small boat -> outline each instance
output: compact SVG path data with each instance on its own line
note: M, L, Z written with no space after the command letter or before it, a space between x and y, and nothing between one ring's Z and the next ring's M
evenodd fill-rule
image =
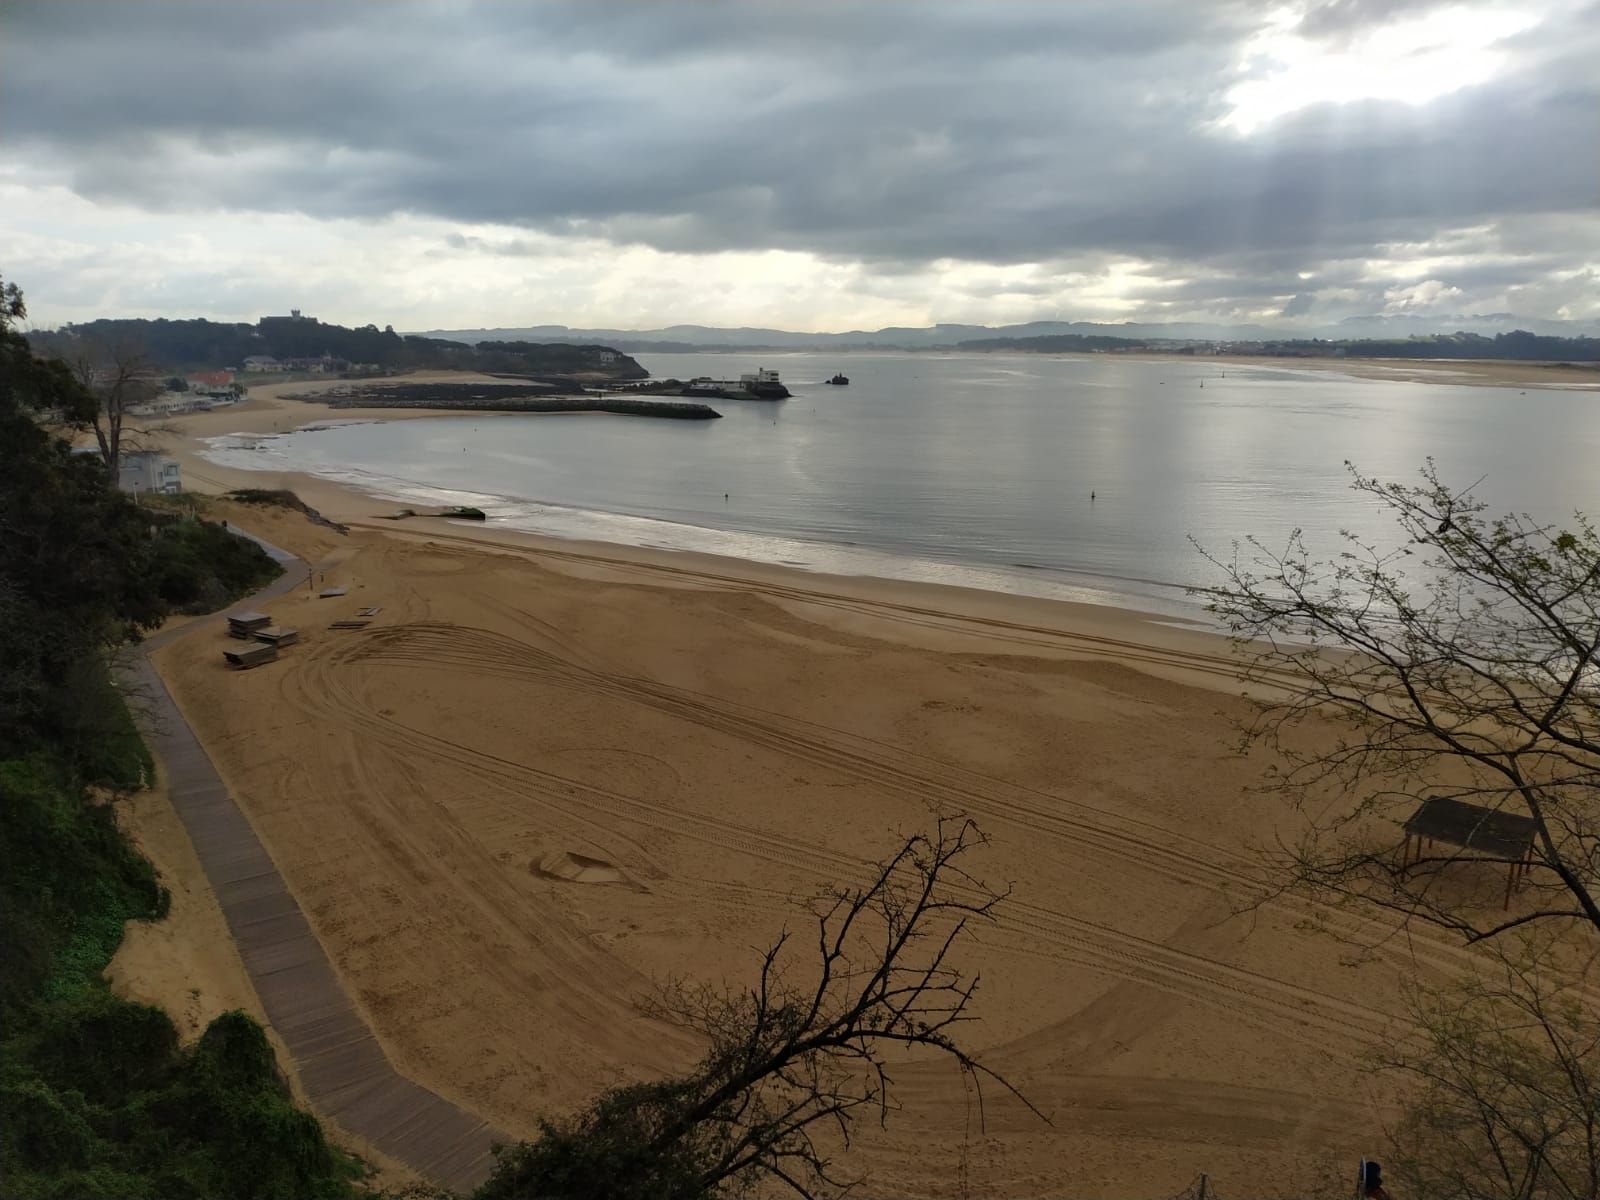
M826 381L829 385L845 386L849 384L849 378L841 373L838 373Z

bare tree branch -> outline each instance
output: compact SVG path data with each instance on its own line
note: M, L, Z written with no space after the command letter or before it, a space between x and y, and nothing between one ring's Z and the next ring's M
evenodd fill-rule
M95 403L87 414L70 414L69 419L87 418L86 423L93 430L99 450L108 470L114 478L119 469L125 441L136 448L144 448L153 432L129 423L130 411L149 401L158 391L157 379L142 348L131 343L119 343L110 347L92 343L84 346L71 363L72 370Z
M1418 486L1388 484L1353 473L1353 488L1385 504L1402 535L1398 548L1380 549L1346 533L1344 550L1331 561L1313 561L1298 531L1280 552L1250 540L1225 559L1207 554L1225 580L1201 593L1233 632L1257 711L1241 732L1241 749L1265 749L1274 763L1263 786L1287 799L1308 821L1302 837L1267 852L1264 895L1295 889L1329 900L1372 904L1482 940L1540 921L1579 921L1600 933L1600 543L1588 518L1575 513L1569 529L1515 514L1489 519L1482 502L1441 482L1430 461ZM1482 874L1461 866L1491 860L1470 849L1401 861L1399 826L1430 798L1448 798L1533 820L1531 903L1502 915L1497 895L1472 895L1466 884ZM1318 730L1330 718L1336 731L1331 741Z
M647 1015L695 1030L710 1047L697 1070L685 1079L610 1093L568 1127L548 1125L539 1141L506 1151L482 1198L510 1197L742 1195L762 1180L778 1183L800 1197L839 1196L851 1186L832 1161L835 1148L848 1148L854 1121L866 1110L884 1122L895 1107L891 1064L902 1052L916 1048L938 1051L975 1085L993 1080L1043 1120L1045 1116L1008 1081L956 1041L954 1029L967 1020L979 978L966 975L950 960L975 921L987 921L1006 896L967 873L962 860L986 839L969 819L941 819L934 834L912 836L860 886L829 889L810 905L816 927L815 960L797 954L798 943L786 930L764 954L753 986L728 990L683 983L670 986L646 1006ZM594 1157L602 1147L621 1168L594 1174Z
M1408 1195L1479 1200L1591 1200L1600 1193L1600 1025L1595 1016L1593 988L1600 979L1593 956L1574 964L1569 950L1552 937L1528 938L1500 944L1479 972L1442 988L1413 984L1407 997L1409 1012L1423 1036L1414 1046L1378 1053L1376 1063L1406 1098L1405 1115L1391 1133L1391 1168Z

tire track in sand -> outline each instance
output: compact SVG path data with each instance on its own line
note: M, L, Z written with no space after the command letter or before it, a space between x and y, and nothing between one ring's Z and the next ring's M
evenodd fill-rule
M484 630L425 623L384 628L352 651L362 657L418 665L448 665L477 673L561 686L642 705L816 765L849 774L894 793L1014 825L1024 836L1051 835L1077 849L1090 848L1180 883L1244 892L1260 884L1255 861L1246 855L1166 827L1023 785L1002 781L874 739L641 678L580 665L546 649ZM1469 952L1455 944L1413 933L1409 946L1381 943L1376 951L1397 964L1424 960L1442 971L1456 972L1473 961ZM1323 921L1354 938L1378 929L1373 923L1299 897L1283 897L1275 903L1280 910ZM571 649L564 640L555 642L563 652Z
M663 810L649 802L498 756L380 716L341 683L338 665L365 660L405 667L451 667L578 686L605 695L666 708L671 714L821 765L837 767L922 797L931 786L942 801L973 811L998 807L990 798L920 768L908 783L901 768L811 734L799 735L758 719L721 710L714 702L644 680L611 680L571 666L548 652L483 631L440 625L374 629L320 657L327 669L317 686L325 719L350 721L391 746L422 749L461 768L527 790L564 809L575 803L678 836L691 836L724 851L732 850L780 865L797 866L825 882L851 877L868 865L864 860L699 814ZM1352 1034L1367 1038L1388 1027L1391 1017L1375 1009L1188 952L1046 907L1014 900L1007 905L999 924L1041 939L1069 961L1091 964L1117 977L1184 994L1233 1011L1244 1008L1303 1034L1311 1026L1347 1039Z

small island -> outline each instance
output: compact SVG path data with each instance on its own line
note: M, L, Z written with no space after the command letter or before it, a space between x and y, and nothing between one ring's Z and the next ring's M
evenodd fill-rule
M625 385L625 390L646 394L749 401L754 400L778 400L790 398L791 394L775 369L758 368L754 371L742 374L738 380L719 380L708 376L696 377L685 382L676 378Z

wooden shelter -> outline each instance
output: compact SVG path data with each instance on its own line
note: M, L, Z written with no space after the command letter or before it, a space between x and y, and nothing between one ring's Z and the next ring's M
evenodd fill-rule
M1512 891L1533 863L1533 846L1537 825L1533 817L1503 812L1448 797L1434 797L1424 801L1404 826L1405 838L1402 850L1401 869L1421 859L1425 848L1438 841L1472 851L1483 858L1502 861L1509 865L1504 904L1507 908Z

